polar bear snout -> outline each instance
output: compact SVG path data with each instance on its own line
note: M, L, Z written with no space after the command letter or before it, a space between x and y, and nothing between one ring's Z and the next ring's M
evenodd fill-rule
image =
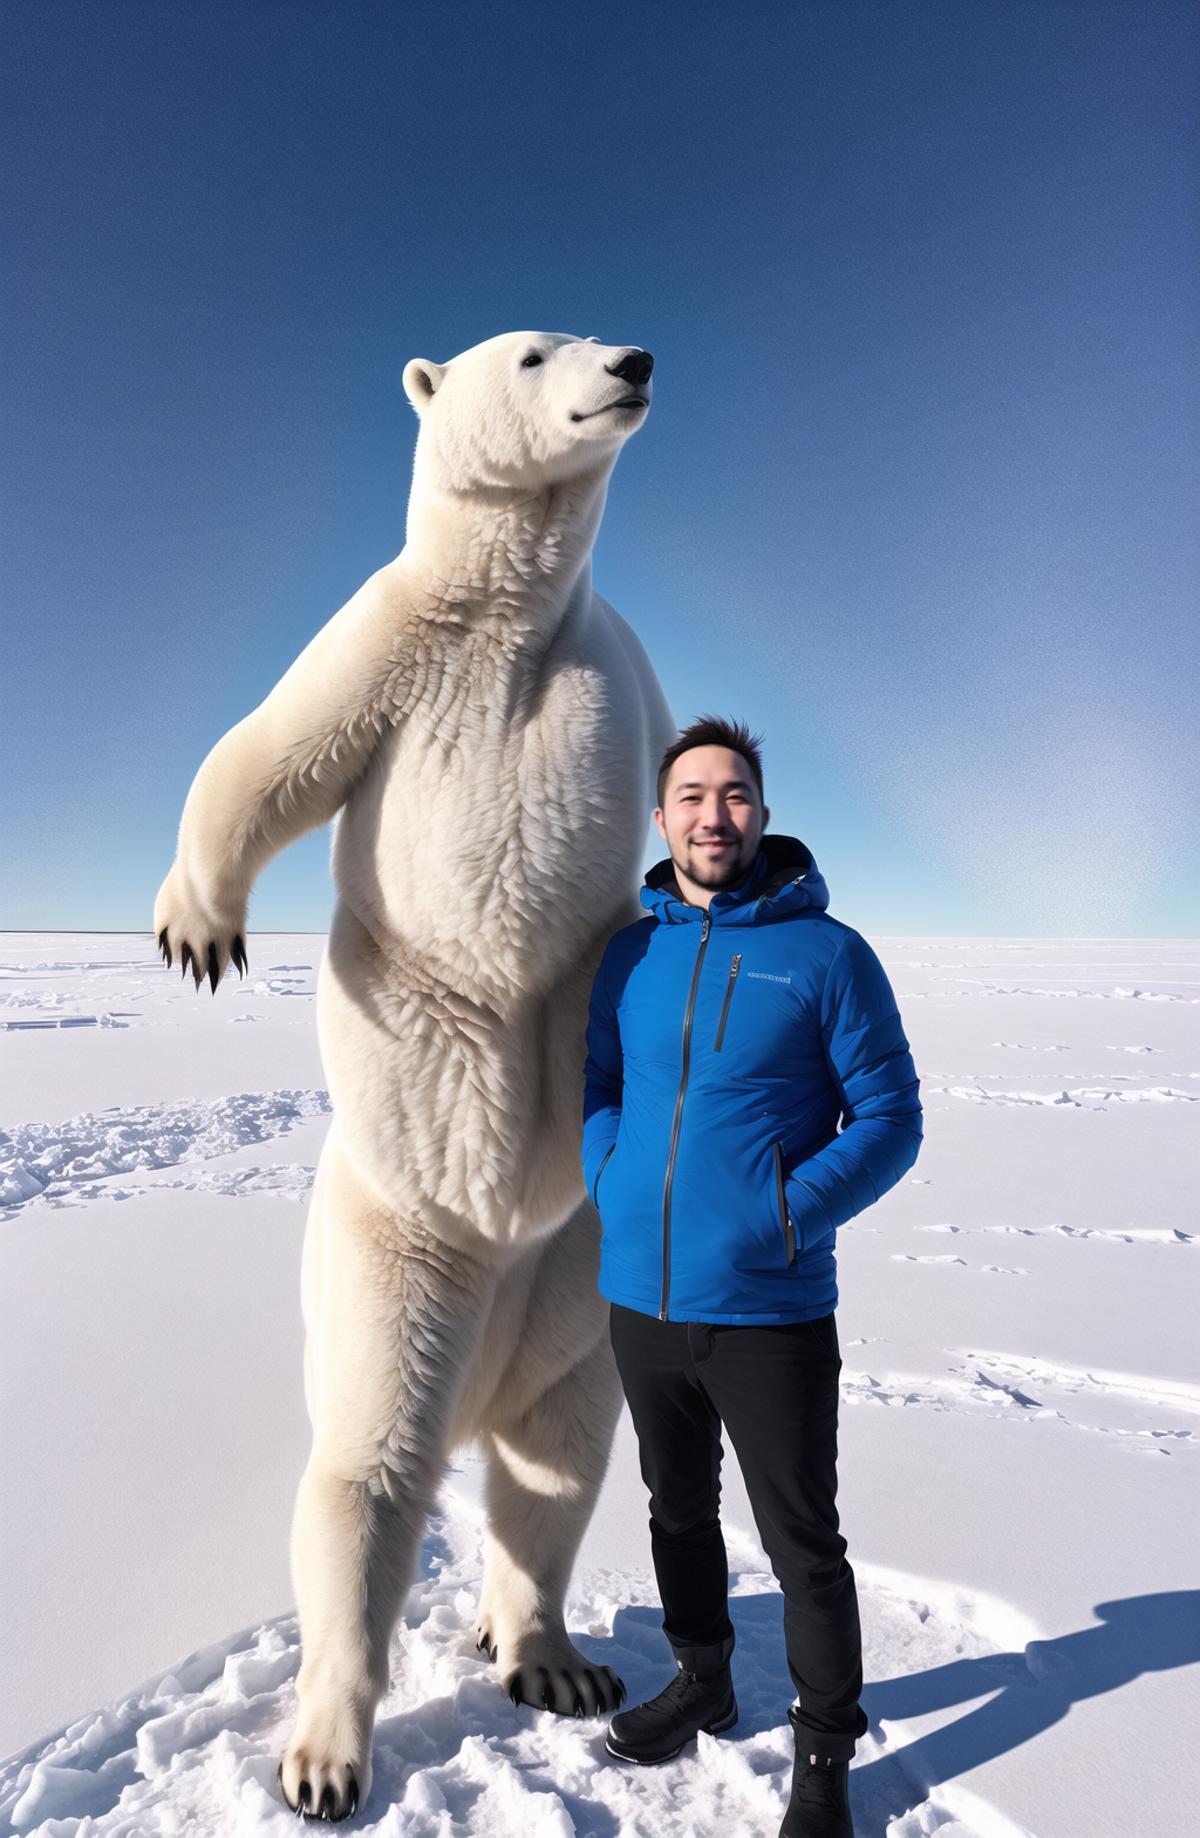
M650 398L648 386L654 363L652 355L641 348L633 347L621 351L615 360L604 365L604 373L620 382L631 384L633 388L588 411L571 411L571 421L575 423L594 420L618 412L631 412L639 416L649 405Z
M640 348L633 348L623 354L617 363L604 366L607 373L640 388L648 381L651 375L654 361L652 355Z

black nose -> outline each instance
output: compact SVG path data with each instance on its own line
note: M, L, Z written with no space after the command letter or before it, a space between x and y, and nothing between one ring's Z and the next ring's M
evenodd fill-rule
M644 350L635 349L626 352L618 362L605 367L608 373L633 385L638 386L644 385L650 378L653 367L653 356Z

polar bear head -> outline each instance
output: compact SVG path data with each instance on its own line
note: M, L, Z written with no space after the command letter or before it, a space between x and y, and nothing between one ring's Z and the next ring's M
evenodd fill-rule
M405 392L421 420L416 475L449 492L469 492L484 487L529 491L590 474L607 476L625 440L644 422L650 402L651 356L639 347L601 345L593 338L541 332L518 332L493 337L443 364L415 358L406 365L403 377Z

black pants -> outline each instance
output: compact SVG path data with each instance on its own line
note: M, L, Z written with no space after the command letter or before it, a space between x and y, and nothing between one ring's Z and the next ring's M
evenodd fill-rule
M663 1628L679 1661L689 1670L709 1670L732 1650L726 1554L718 1519L722 1423L738 1458L762 1543L784 1592L786 1655L800 1703L797 1719L826 1756L849 1759L868 1722L858 1703L862 1688L861 1635L855 1582L835 1507L840 1354L834 1316L793 1324L761 1327L669 1323L613 1304L609 1331L639 1443L641 1473L650 1491L652 1553L664 1614Z

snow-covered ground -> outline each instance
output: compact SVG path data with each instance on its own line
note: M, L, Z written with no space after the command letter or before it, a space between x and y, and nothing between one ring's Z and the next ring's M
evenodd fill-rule
M1195 1575L1200 1463L1199 1315L1200 946L1183 941L875 940L893 979L924 1085L927 1143L911 1178L840 1235L843 1390L840 1508L861 1591L870 1728L851 1775L859 1838L1181 1838L1195 1830L1200 1620ZM148 935L0 935L0 1469L4 1487L0 1625L0 1828L56 1838L292 1830L274 1776L291 1717L298 1646L286 1560L292 1498L307 1453L297 1281L304 1206L327 1117L311 1002L322 939L253 935L250 978L198 996L159 965ZM377 1723L375 1787L348 1831L568 1838L775 1836L791 1752L779 1600L730 1457L723 1511L734 1574L739 1726L660 1770L624 1770L605 1756L602 1727L512 1707L471 1642L481 1540L479 1464L468 1453L450 1474L394 1648L392 1689ZM652 1586L645 1504L626 1420L574 1580L569 1619L584 1650L621 1672L635 1697L659 1688L670 1670Z

